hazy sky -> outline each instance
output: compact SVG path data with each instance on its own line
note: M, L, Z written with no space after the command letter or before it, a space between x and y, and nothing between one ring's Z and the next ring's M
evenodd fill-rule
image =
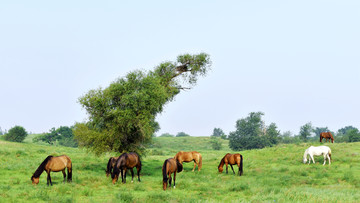
M296 134L301 126L308 122L317 127L328 127L334 131L350 124L360 129L360 0L288 0L184 1L33 1L0 1L0 126L2 130L21 125L28 131L36 133L47 132L53 127L66 126L86 120L86 113L76 100L91 89L108 86L111 82L135 69L151 70L162 61L175 60L179 54L205 52L209 54L213 63L211 72L199 81L193 89L179 94L174 101L166 105L164 112L157 117L162 129L156 134L185 132L193 136L210 136L215 127L222 128L226 134L235 130L235 122L253 112L261 111L265 113L264 119L267 125L274 121L282 132L289 130Z

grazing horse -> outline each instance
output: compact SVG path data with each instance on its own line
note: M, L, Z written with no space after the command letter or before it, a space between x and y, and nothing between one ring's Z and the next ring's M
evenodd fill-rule
M192 171L194 171L197 163L198 167L198 171L200 171L202 166L202 157L200 153L195 151L187 152L181 151L177 153L174 158L180 162L180 164L183 164L183 162L189 162L194 161L194 167Z
M228 164L230 165L232 169L234 174L235 174L235 172L232 165L233 165L237 164L239 168L238 174L241 176L243 173L243 156L241 154L237 153L238 154L233 154L227 153L222 159L218 167L219 172L222 173L223 171L223 166L225 163L226 167L226 173L228 173Z
M107 178L110 174L112 174L114 166L115 166L116 162L117 161L119 157L111 157L108 162L107 167L106 171L105 169L106 175Z
M309 161L309 165L311 161L312 160L315 165L314 157L313 159L314 154L316 156L318 156L323 155L324 159L324 161L323 165L327 164L326 163L326 158L327 158L329 162L329 166L331 163L331 149L329 147L325 146L317 146L319 147L310 146L309 148L305 150L305 152L303 156L303 163L305 164L307 161L307 157L310 156Z
M169 182L171 188L171 173L174 173L174 187L175 189L176 172L180 173L183 169L183 167L181 163L177 160L173 158L170 158L165 160L162 168L163 176L163 190L167 190L166 189L168 186L168 182Z
M64 183L66 177L65 168L67 168L68 176L67 181L70 182L72 181L72 163L69 157L65 155L60 155L62 156L55 156L57 157L52 156L48 156L40 165L34 173L31 178L33 184L38 184L40 175L45 171L47 172L47 185L51 184L52 185L51 177L50 176L50 172L57 172L62 171L64 179Z
M334 143L334 139L332 134L330 133L332 132L321 132L320 135L320 142L322 142L322 139L325 138L327 143L328 139L329 141L329 143L331 138L331 142Z
M133 181L134 175L133 168L136 167L137 169L138 180L140 183L140 176L141 166L141 162L138 154L134 152L130 152L132 153L124 153L121 155L119 157L114 167L113 172L111 175L112 179L112 183L115 184L118 179L120 171L121 172L122 183L126 183L126 175L127 169L130 169L132 176L132 183Z

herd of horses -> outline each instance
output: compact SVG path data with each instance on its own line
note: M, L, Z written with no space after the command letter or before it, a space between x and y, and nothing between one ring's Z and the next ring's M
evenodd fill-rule
M112 182L114 185L118 180L120 174L123 182L121 183L126 183L126 174L129 169L132 176L132 181L133 183L134 173L133 168L136 167L137 171L138 180L140 183L140 173L142 165L139 155L134 152L120 154L120 157L111 157L108 162L105 172L107 177L111 174ZM202 157L200 153L195 151L188 152L180 151L173 158L169 158L165 160L162 167L163 183L163 191L170 185L171 188L172 174L173 174L174 189L175 188L176 174L183 171L183 162L189 162L194 161L193 172L198 165L198 171L200 171L202 167ZM68 183L72 181L72 163L69 157L65 155L60 156L48 156L35 171L31 178L32 184L38 184L40 176L45 170L47 174L47 185L52 184L50 172L58 172L62 171L65 183L66 177L65 169L67 169L68 174L67 179ZM223 166L226 165L226 173L228 173L228 166L229 164L234 174L233 164L238 166L238 174L240 177L243 173L243 157L240 153L233 154L227 153L221 160L217 170L221 173L223 172ZM311 160L315 163L313 156L317 156L324 155L324 161L323 165L325 165L327 158L330 166L331 154L331 149L326 146L320 146L316 147L312 146L305 150L303 158L303 163L307 163L307 158L309 155L309 165ZM334 138L330 132L320 134L320 143L324 137L328 141L328 139L334 142Z

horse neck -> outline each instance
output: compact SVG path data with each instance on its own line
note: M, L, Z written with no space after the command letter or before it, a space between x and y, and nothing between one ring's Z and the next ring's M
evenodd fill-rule
M219 169L219 167L223 167L223 166L225 163L225 156L221 161L218 167Z
M307 158L307 157L309 153L309 149L308 148L305 152L303 157L304 159Z
M40 176L43 172L45 169L46 164L50 161L53 156L48 156L39 166L36 170L33 175L33 177L37 178L40 177Z

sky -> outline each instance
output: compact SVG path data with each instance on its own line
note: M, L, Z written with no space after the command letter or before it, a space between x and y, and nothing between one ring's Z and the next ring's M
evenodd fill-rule
M18 125L22 126L30 133L48 132L52 127L68 126L87 120L87 115L77 99L92 89L105 88L112 82L135 70L151 70L163 61L175 61L177 56L185 53L196 54L202 52L209 54L212 61L211 70L207 76L201 78L193 89L181 92L156 118L161 128L157 135L168 133L175 135L179 132L184 132L192 136L210 136L215 128L220 128L227 134L235 130L235 124L238 119L247 117L250 112L263 112L265 124L275 123L281 132L290 131L294 134L298 134L300 127L310 121L314 127L328 127L332 132L349 125L360 128L360 25L360 0L284 0L192 1L188 0L176 1L32 1L0 1L0 126L3 131Z

